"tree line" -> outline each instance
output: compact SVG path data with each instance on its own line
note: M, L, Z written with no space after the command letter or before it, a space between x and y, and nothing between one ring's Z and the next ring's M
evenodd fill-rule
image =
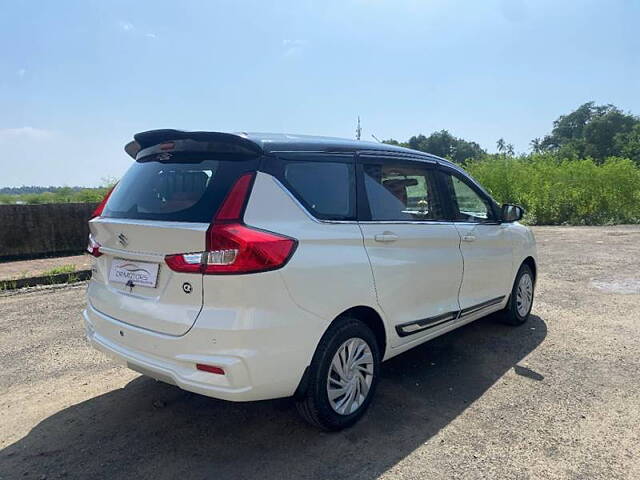
M115 179L106 178L102 180L102 185L98 187L65 187L52 186L47 187L37 186L5 187L0 189L0 204L33 204L56 203L93 203L100 202L106 193L115 183Z
M520 203L526 210L525 222L532 224L563 224L594 225L624 223L640 223L640 118L613 105L597 105L593 102L588 102L554 121L550 134L531 140L529 152L516 154L514 146L501 138L496 143L497 153L489 153L475 142L455 137L446 130L441 130L428 135L418 134L402 143L390 138L386 143L403 146L437 155L451 160L461 165L485 187L499 203ZM0 203L42 203L99 202L115 180L105 180L100 188L50 187L41 192L42 187L20 187L0 195Z
M636 165L640 167L640 117L625 112L613 105L596 105L593 101L582 105L575 110L554 120L551 132L545 136L532 139L530 143L531 154L547 153L556 155L558 159L571 160L590 158L598 165L603 163L608 157L619 157L631 159ZM392 138L384 142L434 154L463 165L470 161L484 158L489 153L476 142L456 137L445 130L440 130L429 135L419 134L402 143ZM513 145L500 138L496 143L497 153L512 156L516 155Z

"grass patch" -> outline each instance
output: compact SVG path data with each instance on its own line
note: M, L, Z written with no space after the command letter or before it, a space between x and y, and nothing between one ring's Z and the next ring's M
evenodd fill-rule
M17 281L15 280L10 280L6 281L0 282L0 292L4 291L13 290L17 288Z
M70 274L75 272L77 268L73 265L67 264L69 265L64 265L52 268L42 273L43 276L49 276L61 274L68 273Z

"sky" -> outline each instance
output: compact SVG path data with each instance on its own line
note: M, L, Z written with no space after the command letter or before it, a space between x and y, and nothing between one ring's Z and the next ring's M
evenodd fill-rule
M554 119L588 101L611 104L640 115L640 0L340 0L244 1L240 0L182 1L61 0L48 2L0 0L0 186L39 185L99 186L106 178L120 178L132 162L122 149L135 132L158 128L196 130L300 133L354 138L358 114L362 121L363 139L407 139L412 135L446 129L455 135L475 142L492 152L501 136L520 152L528 151L530 139L549 133Z

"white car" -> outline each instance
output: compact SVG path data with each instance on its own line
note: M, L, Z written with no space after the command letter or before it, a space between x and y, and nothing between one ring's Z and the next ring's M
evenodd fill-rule
M429 340L493 312L501 311L505 322L516 325L526 322L531 310L537 270L535 241L531 231L517 222L524 212L516 205L498 206L486 191L457 166L433 155L384 144L309 136L156 130L137 134L125 149L136 161L90 219L89 251L95 258L84 319L88 341L138 372L196 393L231 401L249 401L293 396L304 418L322 428L336 430L357 422L370 404L380 373L381 362Z

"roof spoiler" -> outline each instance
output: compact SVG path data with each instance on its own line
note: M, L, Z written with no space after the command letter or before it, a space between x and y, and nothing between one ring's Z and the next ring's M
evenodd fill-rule
M164 142L180 140L191 140L199 142L214 143L232 145L239 147L249 153L257 155L263 153L262 148L256 143L238 134L234 134L219 132L212 132L196 131L192 132L170 129L160 129L142 132L134 135L134 140L128 143L124 148L125 152L132 158L135 159L140 151L153 146Z

